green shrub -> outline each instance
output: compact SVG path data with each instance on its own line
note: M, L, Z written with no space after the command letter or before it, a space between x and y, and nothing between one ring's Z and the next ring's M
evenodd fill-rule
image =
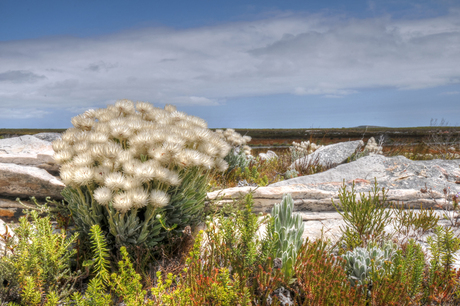
M374 186L367 196L365 193L360 193L360 200L356 200L356 194L353 181L351 191L347 190L345 182L339 192L339 203L332 203L339 214L343 217L346 227L341 229L343 236L341 238L345 244L345 250L352 250L356 247L361 246L365 247L370 243L384 241L388 240L389 236L384 229L387 224L391 221L391 211L385 209L389 207L390 203L386 203L386 192L384 188L380 197L379 193L381 189L379 189L376 180Z
M82 235L82 239L87 239L91 227L97 224L106 235L109 247L116 251L120 246L152 248L162 242L170 234L180 234L187 225L193 226L202 220L206 188L210 172L214 169L224 171L228 165L223 159L231 147L218 135L208 129L205 121L178 111L173 106L167 105L164 110L156 108L146 102L137 102L136 107L133 102L127 100L118 101L106 109L90 110L72 119L73 128L69 129L62 135L62 139L53 142L53 147L56 152L54 158L61 165L60 174L61 178L67 186L62 193L67 202L77 229Z
M32 220L29 222L27 218L29 215L20 218L20 222L18 227L14 229L14 237L16 244L11 251L0 259L2 265L9 274L6 279L10 286L19 286L21 299L23 305L39 305L47 300L52 301L61 300L70 295L74 289L75 283L79 277L79 273L71 271L71 259L75 253L72 247L76 240L77 234L68 238L64 232L54 233L49 217L39 218L37 211L31 211L30 216ZM14 270L15 274L11 274Z

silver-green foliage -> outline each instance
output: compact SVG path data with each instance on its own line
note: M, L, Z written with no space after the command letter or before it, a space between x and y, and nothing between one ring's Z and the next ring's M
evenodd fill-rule
M395 254L394 246L392 244L388 244L381 248L374 246L365 248L357 247L352 251L346 252L342 257L345 261L345 267L350 281L353 286L358 285L367 285L372 283L372 279L379 278L390 271L392 258Z
M304 229L303 222L301 216L297 214L293 215L294 202L290 194L285 194L282 199L281 203L275 204L272 210L272 218L274 219L273 234L274 237L278 237L277 246L276 257L281 258L282 262L282 268L287 278L288 277L292 276L296 258L303 241L302 236Z
M249 166L250 160L246 155L244 151L240 150L239 152L236 152L234 148L232 148L229 154L223 159L228 163L228 167L227 172L229 172L235 169L239 168L244 169Z
M294 178L298 176L299 172L297 170L293 169L289 169L285 172L284 177L287 179Z

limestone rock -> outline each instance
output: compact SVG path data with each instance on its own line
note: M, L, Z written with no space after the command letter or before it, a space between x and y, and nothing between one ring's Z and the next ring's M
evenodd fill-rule
M308 165L317 164L327 168L333 167L344 162L360 147L364 145L363 141L359 140L355 141L343 142L321 147L312 153L295 161L289 168L303 167L307 167Z
M61 139L61 133L40 133L32 135L37 138L45 141L52 142L58 139Z
M268 160L278 158L278 155L274 152L270 150L269 150L265 153L259 153L259 156L261 160Z
M59 171L59 166L54 161L53 155L54 153L51 142L45 141L29 135L4 139L0 139L0 163L12 163L20 165L37 167L54 173Z
M44 170L38 168L27 166L18 165L11 163L0 163L0 195L11 197L29 197L34 196L38 198L44 198L49 196L53 199L62 199L60 193L65 186L61 181Z
M270 212L274 204L280 202L284 193L291 193L294 200L294 211L335 211L331 198L334 202L339 203L338 193L344 181L349 188L354 182L356 192L368 192L373 188L375 177L379 187L388 190L387 200L406 207L410 206L419 208L421 204L426 208L442 205L448 207L452 204L451 195L460 192L460 160L450 160L412 161L401 156L387 158L380 155L374 155L361 158L356 161L338 166L324 172L312 175L293 178L264 187L236 187L208 193L208 198L216 200L218 204L228 203L252 190L254 201L254 211ZM443 194L446 188L447 195Z

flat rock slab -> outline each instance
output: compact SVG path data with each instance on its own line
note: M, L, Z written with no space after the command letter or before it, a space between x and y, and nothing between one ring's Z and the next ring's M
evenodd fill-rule
M54 173L59 171L59 167L55 162L53 157L54 151L51 142L40 139L29 135L4 139L0 139L0 163L12 163L20 165L37 167Z
M35 137L45 141L52 142L58 139L61 139L61 133L37 133L39 134L34 134L33 137Z
M344 142L333 144L319 148L314 152L295 161L290 167L291 168L301 167L305 168L310 165L318 164L324 167L333 167L344 162L351 156L355 153L358 148L364 146L363 140L358 140L356 141L352 141Z
M378 155L374 155L361 158L356 161L341 165L321 173L295 178L280 182L264 187L236 187L208 193L208 198L216 200L217 204L229 203L247 193L253 190L254 206L254 211L270 212L274 204L281 201L283 194L290 193L294 200L295 211L335 211L331 198L335 203L339 202L338 193L344 182L350 188L354 181L356 192L369 192L374 186L374 178L377 179L378 186L387 190L387 200L399 205L418 207L422 206L426 208L442 205L449 207L452 203L452 195L460 192L460 160L446 160L412 161L404 157L400 156L390 158ZM447 192L447 198L444 194L445 188Z
M38 168L18 165L10 163L0 163L0 195L8 197L14 197L27 198L33 196L37 198L45 198L49 196L53 199L62 199L61 192L65 186L61 181L46 171Z

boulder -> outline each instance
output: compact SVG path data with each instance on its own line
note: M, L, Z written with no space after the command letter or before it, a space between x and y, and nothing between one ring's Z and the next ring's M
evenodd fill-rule
M45 141L52 142L58 139L61 139L61 133L40 133L32 135L37 138Z
M53 155L54 153L51 142L45 141L29 135L4 139L0 139L0 163L12 163L25 166L31 166L43 169L56 174L59 170L59 166L54 161Z
M338 193L344 182L349 188L354 183L356 192L369 192L374 186L375 177L379 187L387 189L387 200L402 205L414 207L436 207L440 205L448 207L452 204L452 196L460 191L460 160L445 160L413 161L401 156L393 157L386 157L379 155L374 155L361 158L353 162L340 165L335 168L317 174L293 178L264 187L236 187L208 193L208 199L214 199L218 204L229 203L243 194L253 191L254 205L254 211L270 212L274 204L280 202L284 193L291 193L296 211L335 211L331 198L338 204L339 200Z
M269 150L265 153L259 153L260 160L267 160L274 159L278 158L277 154L274 152L270 150Z
M318 165L324 167L330 168L335 166L344 162L357 151L357 149L363 146L364 144L362 140L355 141L343 142L321 147L312 153L295 161L290 167L292 169L299 167L304 168L308 167L310 165Z
M8 197L29 197L34 196L38 198L44 198L49 196L53 199L62 199L61 192L65 185L58 179L44 170L37 168L28 166L24 166L11 163L0 163L0 195Z

